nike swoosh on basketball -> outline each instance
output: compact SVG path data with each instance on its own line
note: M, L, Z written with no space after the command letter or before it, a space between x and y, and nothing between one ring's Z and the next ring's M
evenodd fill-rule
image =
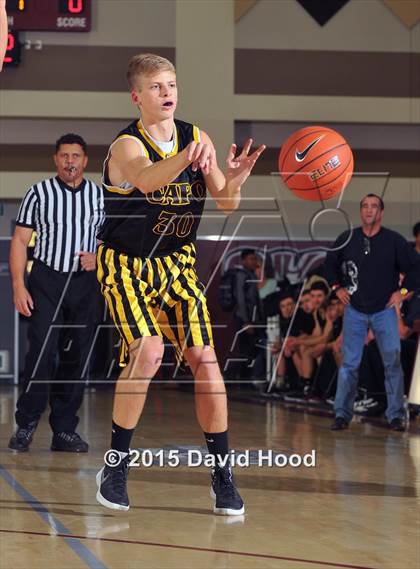
M302 152L299 152L297 148L296 149L295 154L295 158L297 162L302 162L305 158L308 153L324 136L325 135L322 135L316 139L309 144Z

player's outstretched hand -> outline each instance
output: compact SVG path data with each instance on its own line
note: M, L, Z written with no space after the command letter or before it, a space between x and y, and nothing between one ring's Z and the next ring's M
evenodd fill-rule
M249 176L257 160L265 149L265 145L262 145L250 155L248 155L252 145L253 139L248 139L245 144L241 153L236 157L237 146L234 143L230 148L226 162L227 167L225 177L226 175L226 182L234 187L238 187L242 186Z

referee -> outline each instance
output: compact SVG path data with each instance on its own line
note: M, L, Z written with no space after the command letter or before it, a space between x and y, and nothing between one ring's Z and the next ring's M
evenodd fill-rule
M93 327L96 287L96 234L103 220L103 190L83 176L88 161L86 142L77 134L66 134L57 141L54 157L57 176L40 182L29 188L20 207L11 244L10 259L14 304L20 314L29 317L29 350L26 357L22 392L18 400L15 416L17 429L9 441L9 449L20 452L27 451L40 418L49 400L51 409L49 420L53 433L51 451L87 452L88 444L75 432L78 422L77 412L83 400L84 384L82 374L89 350ZM27 264L27 247L35 229L37 236L32 269L26 287L24 278Z

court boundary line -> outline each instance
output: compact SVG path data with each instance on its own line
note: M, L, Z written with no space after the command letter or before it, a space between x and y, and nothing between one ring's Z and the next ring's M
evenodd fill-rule
M22 485L14 478L2 464L0 464L0 475L6 483L8 483L14 492L19 495L44 522L53 530L53 534L45 532L39 532L39 535L43 535L51 537L63 537L65 542L82 561L91 569L109 569L103 562L94 555L78 537L74 536L70 531L59 519L49 512L48 508L43 503L38 500ZM9 532L22 533L22 530L6 530L0 529L2 533Z
M70 538L78 540L90 540L124 544L141 545L155 547L159 547L211 553L217 553L265 559L279 560L299 563L316 564L331 567L337 567L347 569L380 569L377 567L356 565L315 560L282 556L271 554L261 554L249 552L243 552L232 550L228 550L216 548L207 548L195 546L190 546L175 544L168 544L157 542L111 538L91 536L85 536L73 534L70 535L57 533L53 537L59 537ZM0 533L14 533L28 535L37 535L51 538L51 534L44 532L39 532L23 530L9 530L0 528Z

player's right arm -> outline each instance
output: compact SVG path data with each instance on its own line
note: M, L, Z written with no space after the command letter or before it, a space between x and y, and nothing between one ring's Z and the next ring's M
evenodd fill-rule
M123 138L116 141L112 147L109 165L109 176L112 183L118 185L120 181L125 181L145 194L150 193L174 181L192 162L197 162L204 167L208 160L211 150L204 144L193 142L188 145L184 150L172 157L153 163L144 153L141 146L135 139Z
M31 296L25 285L24 279L27 263L27 248L33 232L33 228L29 227L16 226L14 234L12 238L11 244L9 261L12 280L13 292L13 298L15 306L19 313L25 316L31 316L31 312L34 308L34 304Z

